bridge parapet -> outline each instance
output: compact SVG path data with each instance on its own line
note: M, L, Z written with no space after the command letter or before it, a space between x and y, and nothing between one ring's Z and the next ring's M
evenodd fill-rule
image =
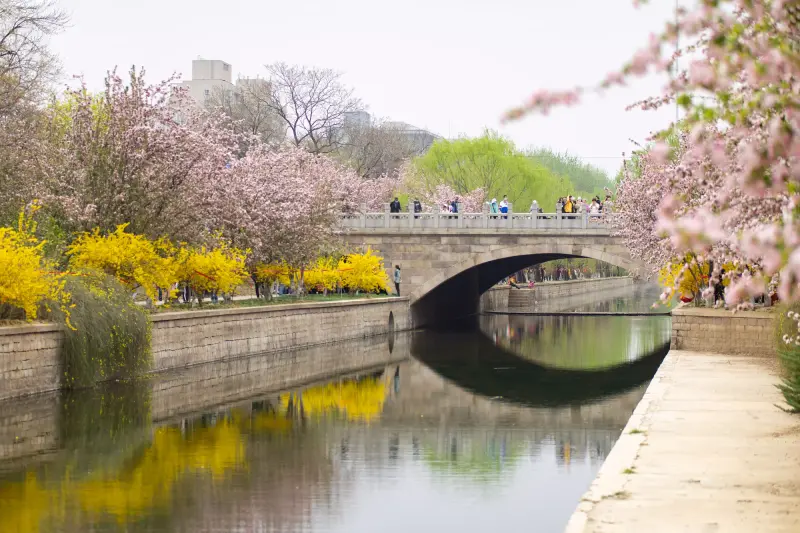
M415 213L363 213L341 214L341 225L343 229L401 229L414 230L437 229L471 229L494 230L499 233L511 230L550 231L603 229L610 230L610 216L606 214L582 213L569 214L563 213L515 213L501 214L479 213L433 213L429 212Z

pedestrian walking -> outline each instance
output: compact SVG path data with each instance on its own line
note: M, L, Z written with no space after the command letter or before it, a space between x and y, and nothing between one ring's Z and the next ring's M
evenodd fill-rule
M400 213L401 211L401 205L398 198L396 196L392 202L391 201L390 208L390 212L393 213Z
M400 296L401 271L401 269L399 265L395 265L394 276L394 282L396 290L397 296Z

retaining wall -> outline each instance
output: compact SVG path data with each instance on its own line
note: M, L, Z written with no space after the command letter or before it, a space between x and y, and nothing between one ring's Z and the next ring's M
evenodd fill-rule
M634 283L633 277L618 277L537 283L534 289L516 289L505 286L493 288L487 291L481 296L480 311L502 311L508 309L538 311L556 311L552 306L563 302L567 305L578 303L568 299L575 297L584 297L589 294L605 291L616 291L632 287Z
M254 354L299 348L388 333L392 315L392 329L399 331L412 329L408 298L383 298L379 299L316 303L292 304L261 307L161 313L152 316L152 334L153 370L157 372ZM56 390L60 387L59 349L63 333L58 326L51 324L32 324L12 327L0 327L0 399Z
M775 355L774 321L775 317L774 313L764 312L738 312L734 314L730 311L704 308L690 308L685 307L672 310L672 326L671 349L681 350L770 357Z

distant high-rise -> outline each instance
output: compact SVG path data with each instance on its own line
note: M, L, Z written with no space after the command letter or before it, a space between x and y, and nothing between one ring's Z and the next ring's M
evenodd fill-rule
M236 92L236 87L232 82L232 65L220 60L197 59L192 61L192 76L190 80L185 80L181 85L187 88L193 99L200 105L204 105L216 90L220 90L225 91L228 97Z

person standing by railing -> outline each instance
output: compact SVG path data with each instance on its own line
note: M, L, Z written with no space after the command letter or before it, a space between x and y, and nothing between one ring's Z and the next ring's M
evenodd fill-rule
M401 269L399 265L395 265L394 276L394 282L397 296L400 296L401 270Z
M508 198L507 195L504 195L502 200L500 203L500 212L505 215L503 218L506 219L508 218L507 215L509 208Z

